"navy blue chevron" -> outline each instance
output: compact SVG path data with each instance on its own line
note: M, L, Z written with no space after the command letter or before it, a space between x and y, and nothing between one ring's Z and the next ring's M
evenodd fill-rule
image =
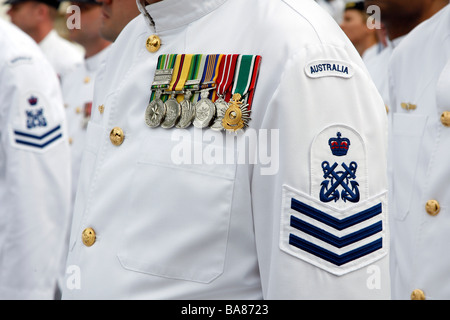
M380 203L360 212L348 217L341 220L334 217L324 212L310 206L293 198L292 197L291 204L291 208L296 211L301 213L325 224L337 230L343 230L359 223L367 220L382 213L382 204Z
M340 266L369 254L378 250L382 248L382 237L370 243L365 245L343 254L339 255L314 244L311 243L292 234L290 234L289 240L289 244L314 255L338 266Z
M54 128L46 132L41 135L34 135L29 133L16 130L14 132L16 138L15 141L16 143L33 147L40 148L44 148L62 137L62 133L57 134L52 138L44 142L40 142L44 139L50 136L51 134L56 133L61 130L61 126L59 125ZM28 140L23 140L23 138L28 138Z
M291 226L299 230L323 241L334 246L334 247L341 248L349 245L369 237L381 231L382 231L382 222L380 221L374 224L355 232L340 238L334 235L312 225L295 217L296 216L291 216Z

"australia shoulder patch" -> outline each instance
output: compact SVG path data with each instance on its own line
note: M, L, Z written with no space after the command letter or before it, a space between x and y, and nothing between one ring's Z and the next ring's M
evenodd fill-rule
M298 258L310 263L335 275L340 276L368 265L386 255L388 246L385 229L387 222L387 212L386 193L369 197L367 159L365 142L357 131L345 125L331 125L317 134L311 145L310 172L311 185L310 195L286 185L282 186L282 209L280 229L280 249Z
M341 61L337 60L317 60L310 62L306 65L304 70L307 76L311 78L332 77L350 78L353 76L354 72L352 65L348 62Z

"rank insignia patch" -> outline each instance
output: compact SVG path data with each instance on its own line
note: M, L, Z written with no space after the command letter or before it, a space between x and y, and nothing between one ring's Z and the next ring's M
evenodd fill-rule
M386 224L386 193L369 198L368 181L368 173L365 142L357 131L345 125L336 124L327 127L317 134L311 145L310 160L311 171L310 175L311 183L310 194L303 193L288 186L283 186L282 208L280 234L280 249L296 257L338 276L342 275L372 263L385 255L387 246L384 229Z
M386 195L382 194L378 196L353 205L345 209L335 208L287 186L283 186L283 203L280 236L280 249L296 257L338 276L340 276L368 265L385 256L387 246L384 229L386 224Z
M19 148L37 152L43 152L52 146L63 140L64 131L60 123L56 121L53 117L46 114L46 109L48 112L48 103L44 96L35 91L22 96L19 107L16 111L16 117L10 129L10 141L13 146Z
M312 191L311 196L316 197L320 202L329 203L339 208L343 208L353 203L357 203L367 198L368 193L367 184L367 164L365 144L360 135L353 129L344 125L333 125L325 129L316 136L311 147L311 183Z
M321 183L320 198L322 202L338 201L339 200L354 202L359 202L360 197L358 188L359 184L356 180L356 173L358 165L354 160L348 164L342 162L340 171L337 171L339 166L337 162L331 164L327 161L322 161L323 177L326 179ZM341 138L341 133L337 132L337 138L329 138L329 144L332 154L339 157L347 155L350 145L350 140L346 138ZM339 192L338 188L343 189Z

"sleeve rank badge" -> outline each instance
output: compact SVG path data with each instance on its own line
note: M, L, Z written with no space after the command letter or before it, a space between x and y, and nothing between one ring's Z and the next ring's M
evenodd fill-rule
M279 245L281 250L335 275L340 276L373 263L387 254L387 240L385 232L387 206L386 201L386 192L369 197L368 180L368 172L365 143L359 133L346 125L332 125L321 131L312 142L310 158L311 164L311 187L310 194L306 194L286 185L282 186L282 208Z

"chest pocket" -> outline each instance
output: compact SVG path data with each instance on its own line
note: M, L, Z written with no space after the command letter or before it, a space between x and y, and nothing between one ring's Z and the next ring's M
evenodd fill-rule
M406 217L409 211L411 203L411 198L414 190L415 176L417 169L418 161L421 150L422 140L427 120L427 115L395 113L393 116L393 151L392 159L394 167L393 174L393 195L395 205L393 214L395 218L402 220Z
M223 272L227 243L232 198L236 168L236 164L201 164L179 163L174 159L176 150L173 141L166 139L153 139L145 143L144 152L136 161L132 188L137 189L130 193L135 195L131 200L131 209L126 218L126 227L118 253L119 260L125 269L163 277L208 283L215 279ZM194 142L189 150L204 150L206 146ZM212 152L222 152L224 147L212 147Z

